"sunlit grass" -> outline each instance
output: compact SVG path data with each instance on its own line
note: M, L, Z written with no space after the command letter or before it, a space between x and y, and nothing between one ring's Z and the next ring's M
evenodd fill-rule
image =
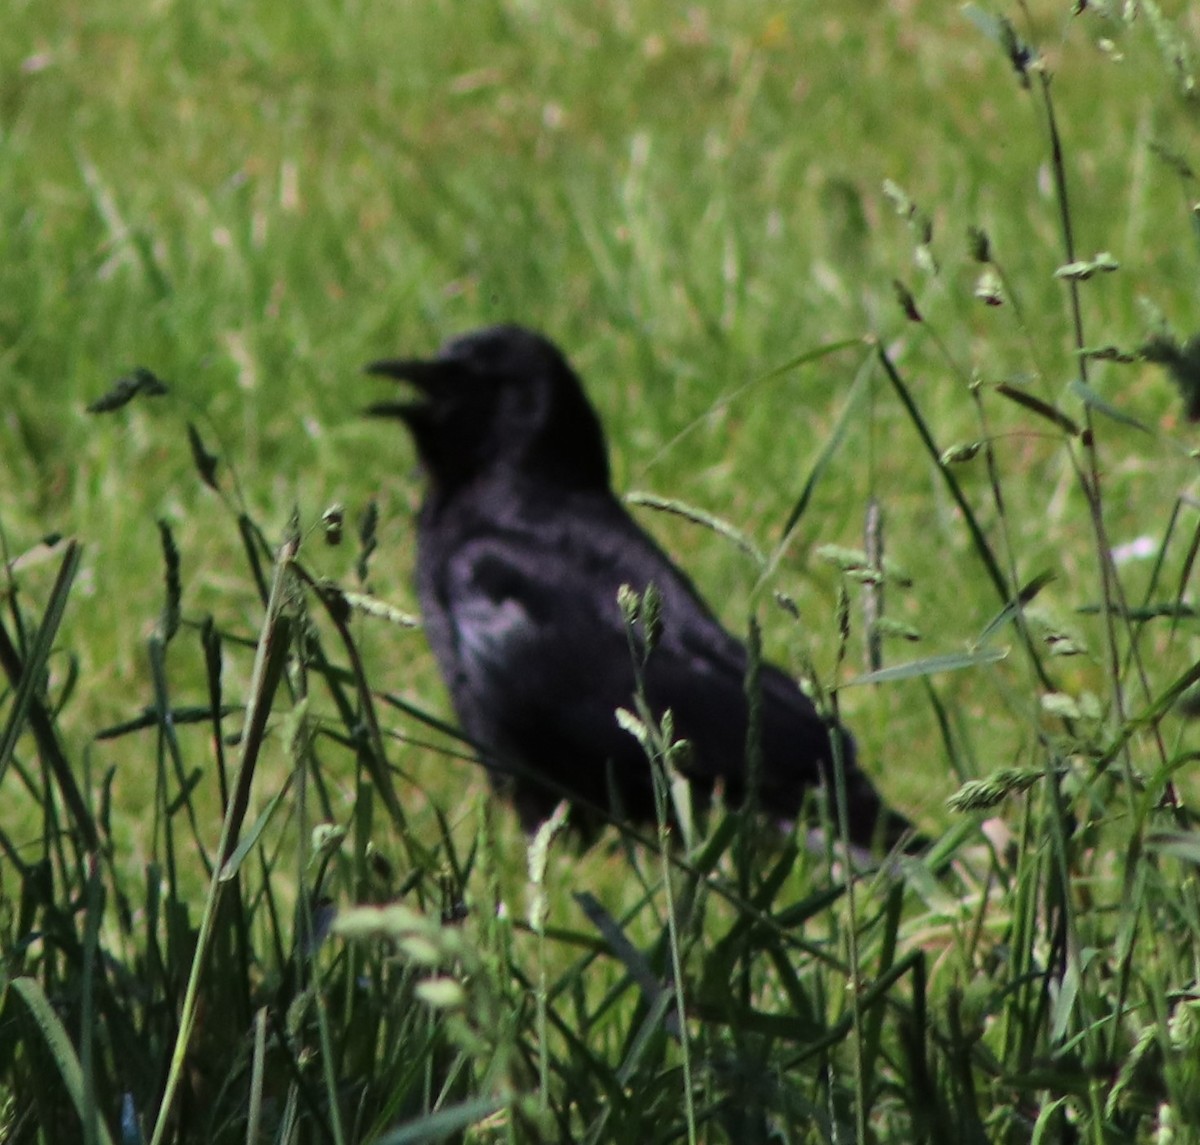
M705 1139L749 1140L772 1124L814 1141L864 1128L877 1140L1019 1140L1074 1122L1085 1140L1150 1139L1157 1118L1194 1119L1195 833L1159 806L1168 780L1194 797L1188 723L1157 710L1196 660L1195 618L1127 620L1122 606L1191 604L1196 525L1193 435L1176 392L1154 366L1090 361L1082 402L1056 171L1037 71L1024 91L989 18L940 4L767 5L386 4L136 8L15 5L0 45L0 508L7 557L32 556L6 583L3 624L27 657L65 558L38 540L59 533L81 544L44 696L89 813L45 809L46 755L27 730L4 761L4 970L27 984L3 994L0 1080L18 1141L51 1112L77 1131L37 1024L33 980L62 1012L111 1131L123 1093L150 1134L165 1075L223 807L210 724L178 725L178 767L161 719L111 740L94 736L155 706L150 650L167 604L160 519L179 545L182 625L166 648L166 695L178 709L210 703L200 624L210 615L223 639L223 698L244 704L264 605L247 554L267 568L297 509L303 569L357 591L358 523L370 500L381 514L366 586L411 612L412 514L421 485L401 432L357 416L379 390L358 369L380 355L429 351L451 332L506 318L541 327L577 362L609 430L618 485L695 504L772 551L860 377L862 394L768 583L739 549L693 521L635 508L735 629L757 601L769 657L832 685L866 672L860 587L818 556L821 545L861 547L868 501L883 507L886 553L913 581L885 586L885 613L922 637L885 642L884 664L1004 647L992 666L843 688L838 701L881 788L931 834L967 824L944 803L963 779L1065 768L1059 800L1044 779L995 808L1018 843L1011 852L954 844L955 872L859 884L852 912L817 859L766 847L749 874L728 837L676 873L680 931L667 927L659 857L612 832L585 855L554 844L545 942L528 935L524 839L452 739L380 700L386 691L444 719L449 711L420 632L360 614L349 625L377 704L406 824L385 813L335 625L312 591L291 601L330 657L285 674L265 733L242 837L283 791L229 892L210 956L219 971L180 1108L212 1105L201 1133L240 1139L256 1092L270 1124L355 1141L444 1107L479 1139L663 1137L686 1130L669 967L682 965L689 1003L690 1116ZM1137 22L1046 2L1007 13L1051 69L1076 259L1112 251L1121 269L1079 283L1084 345L1136 350L1163 316L1181 339L1193 333L1197 253L1186 52L1199 32L1191 9L1141 5ZM304 896L326 894L339 906L398 900L462 922L464 947L394 918L376 928L399 945L312 943ZM172 392L96 417L84 408L138 364L168 381ZM466 999L419 1001L429 965L465 983ZM203 483L188 448L188 422L218 457L217 493ZM1022 626L1008 618L987 559L1012 592L1037 580ZM346 505L346 541L326 547L318 523L331 502ZM839 679L837 601L851 594L851 640ZM319 860L311 828L326 820L349 832ZM89 868L84 825L94 816L104 844L99 873ZM239 754L237 714L223 721L227 780ZM1000 383L1058 409L1058 422L997 390ZM1084 489L1098 479L1105 533L1097 537ZM972 460L942 467L938 451L984 442ZM987 232L991 263L973 258L970 227ZM0 691L0 734L20 697ZM755 911L721 893L756 887ZM277 1024L256 1049L254 1012ZM264 544L249 544L236 515L261 527ZM108 985L84 968L108 952ZM862 982L863 1010L852 1008L846 975ZM1120 585L1099 575L1108 545Z

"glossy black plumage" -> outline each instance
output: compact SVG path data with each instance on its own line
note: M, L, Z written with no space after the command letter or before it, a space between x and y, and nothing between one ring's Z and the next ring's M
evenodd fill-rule
M464 730L511 793L527 828L546 817L565 791L586 806L607 807L614 783L622 812L641 821L654 815L649 763L635 738L618 725L615 711L633 706L634 668L617 591L626 584L641 593L651 581L662 594L663 633L644 670L648 698L657 712L671 708L677 732L693 744L688 776L703 797L720 780L731 803L742 798L747 718L745 646L723 628L687 578L629 515L610 489L607 450L601 426L572 369L554 344L525 328L501 325L450 340L432 360L378 361L368 370L411 383L415 400L373 405L372 414L399 417L412 433L428 484L418 521L417 587L427 635ZM772 666L762 666L762 766L759 799L764 811L780 819L796 817L808 788L833 782L829 728L790 677ZM842 730L853 841L891 845L910 829L906 819L887 808L854 760L853 739Z

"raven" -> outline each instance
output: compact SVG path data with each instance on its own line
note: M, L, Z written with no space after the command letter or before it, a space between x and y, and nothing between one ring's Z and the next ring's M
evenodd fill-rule
M416 580L424 627L463 729L479 748L495 782L510 793L526 830L545 820L564 794L587 815L601 808L642 822L655 817L652 771L638 739L618 723L617 709L634 707L635 659L618 594L624 584L641 593L653 583L661 599L661 634L641 669L645 696L658 716L670 708L676 733L690 741L683 770L702 804L719 784L732 805L746 797L747 648L721 625L689 579L632 518L611 490L606 442L599 419L564 354L544 336L511 324L472 331L447 342L432 359L381 360L366 372L408 382L412 400L377 403L368 413L401 419L414 439L427 485L417 522ZM909 821L886 806L857 762L850 732L824 719L787 673L763 663L761 673L759 806L780 820L795 819L812 788L833 785L833 733L842 747L851 839L860 846L914 842Z

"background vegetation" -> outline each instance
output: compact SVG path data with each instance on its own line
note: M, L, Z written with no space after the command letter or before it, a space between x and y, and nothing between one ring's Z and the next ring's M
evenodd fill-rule
M400 1140L1183 1141L1200 1139L1197 838L1188 690L1195 681L1195 396L1197 15L1187 4L1028 4L995 11L931 3L510 3L74 4L15 0L0 45L0 519L4 549L0 676L0 1138L32 1140ZM770 557L767 568L687 516L636 510L737 629L758 616L769 656L832 690L882 788L940 842L931 855L847 884L839 866L783 840L757 847L736 815L672 852L613 831L586 854L549 837L530 848L446 727L447 705L411 613L412 512L421 492L407 440L357 412L380 392L358 369L376 356L427 352L451 332L510 318L541 328L569 350L610 430L618 489L667 496L731 523ZM882 508L887 558L883 676L870 683L864 577L827 549L860 550L870 504ZM169 387L100 413L87 410L139 366ZM342 503L345 540L327 545L321 514Z

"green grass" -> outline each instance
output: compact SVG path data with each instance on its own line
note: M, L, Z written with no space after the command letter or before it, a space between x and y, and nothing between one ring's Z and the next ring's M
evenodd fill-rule
M90 6L11 4L0 46L0 518L7 560L0 623L14 647L0 684L0 1140L224 1140L1197 1141L1198 836L1183 806L1199 798L1190 723L1175 700L1194 674L1195 432L1164 370L1146 362L1080 361L1079 345L1136 351L1164 320L1182 341L1196 330L1195 97L1186 84L1200 29L1188 6L1139 4L1136 19L1046 2L1003 10L1054 77L1014 71L998 24L950 5L584 4L303 4L141 8L114 0ZM447 706L419 631L343 607L321 578L359 592L357 522L372 501L380 516L366 583L379 598L411 612L413 455L402 435L357 414L380 390L358 368L379 355L426 352L451 332L505 318L543 328L578 362L610 433L618 488L678 500L729 523L774 558L770 572L696 520L637 508L737 630L758 616L768 656L830 688L883 790L941 841L932 858L845 884L837 867L781 841L757 846L736 815L671 853L613 832L584 855L560 838L533 850L446 730ZM1005 650L1005 659L848 686L867 670L861 584L822 556L823 546L859 548L871 499L885 512L887 554L912 580L886 582L886 614L922 637L884 642L884 665ZM96 416L85 407L136 365L151 368L171 390ZM1121 266L1072 285L1054 270L1105 251ZM224 807L243 844L211 893ZM347 506L347 540L327 547L318 522L333 501ZM212 490L188 449L188 422L220 460ZM300 541L268 607L275 552L286 536ZM1152 554L1109 565L1105 553L1142 537ZM1004 306L975 297L982 274L1003 286ZM991 263L973 258L969 227L987 232ZM973 460L942 464L947 447L977 442ZM969 779L974 812L945 803ZM798 601L801 623L773 604L778 591ZM146 711L145 727L97 738Z

